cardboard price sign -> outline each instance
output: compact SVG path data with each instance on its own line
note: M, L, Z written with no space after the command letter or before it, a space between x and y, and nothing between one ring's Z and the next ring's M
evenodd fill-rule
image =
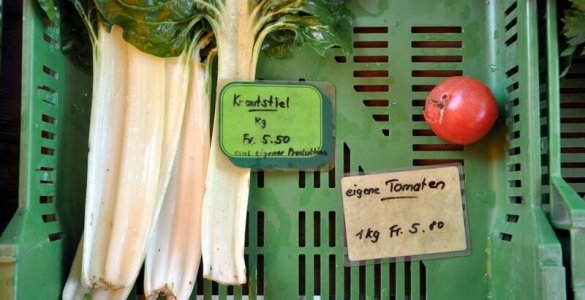
M441 167L345 177L341 181L344 212L349 260L354 261L401 257L448 256L468 254L469 243L465 219L464 199L460 175L460 167L452 165Z

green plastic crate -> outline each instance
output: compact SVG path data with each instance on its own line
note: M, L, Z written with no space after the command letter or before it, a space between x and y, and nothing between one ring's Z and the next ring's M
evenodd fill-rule
M195 291L209 300L211 295L274 299L314 298L345 299L531 299L566 299L565 275L560 244L542 209L542 175L540 133L536 1L453 1L420 0L364 1L353 0L347 2L354 15L354 55L345 57L335 48L322 59L307 49L298 51L292 59L275 61L260 59L258 78L292 80L329 81L337 87L335 168L327 172L255 172L252 178L246 242L248 284L237 287L219 286L208 281L198 280ZM35 299L59 298L81 232L91 80L65 61L59 50L59 37L56 27L41 19L41 11L26 0L24 6L22 133L20 208L0 239L0 298ZM471 256L408 262L383 261L376 265L344 267L345 246L339 182L344 173L370 172L459 161L463 165L472 251ZM421 115L424 96L441 78L460 74L473 76L483 80L492 88L500 104L503 116L491 134L479 143L466 147L444 144L429 131Z
M566 249L566 260L569 288L574 299L585 300L585 198L585 140L585 58L574 57L568 73L560 80L559 60L558 27L558 4L556 0L547 0L541 9L544 21L541 27L544 35L541 45L542 57L547 60L542 65L543 86L542 119L544 129L548 128L548 137L544 140L544 144L548 149L542 153L548 163L548 190L544 190L549 196L551 221L558 230Z
M59 297L73 254L73 250L82 231L83 199L85 179L87 144L82 141L87 139L91 83L91 78L70 66L61 54L57 28L41 17L42 13L31 1L23 1L22 60L22 78L21 141L19 193L19 207L0 239L0 299L50 299Z

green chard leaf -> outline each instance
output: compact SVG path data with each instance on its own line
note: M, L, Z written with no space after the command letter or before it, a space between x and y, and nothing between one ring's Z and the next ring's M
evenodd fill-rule
M262 46L262 52L266 57L273 58L287 58L292 56L292 52L290 48L291 45L294 44L295 36L295 32L288 30L282 30L268 35L265 39Z
M267 38L263 47L264 53L270 57L287 57L292 48L297 48L307 45L323 56L326 50L335 46L339 46L345 54L350 54L352 50L352 20L350 11L345 6L343 0L275 0L266 2L262 10L261 16L275 16L271 24L275 29Z
M323 55L326 49L336 45L340 47L346 55L352 53L352 19L350 11L345 6L343 0L309 0L303 2L303 12L311 15L315 18L306 22L306 26L302 26L301 34L303 33L301 41L297 36L297 43L307 43L320 54Z
M585 43L585 13L578 11L569 11L563 20L565 24L563 32L568 40L569 48L562 55L569 55L573 53L577 49L579 45ZM581 55L585 54L585 53L581 53Z
M562 51L561 56L572 56L575 51L579 48L579 46L585 43L585 0L571 0L571 7L564 11L564 17L562 18L563 24L563 28L562 32L567 41L566 46L565 44L566 50ZM579 54L581 55L585 55L585 50Z
M193 27L200 19L195 9L194 1L180 0L95 0L97 8L105 20L112 25L118 25L124 29L124 39L142 51L161 57L177 56L186 48L189 43Z
M585 1L583 0L572 0L570 1L574 8L577 10L585 13Z
M567 2L559 2L559 10L561 13L562 29L558 37L558 41L560 53L559 58L560 78L564 77L570 69L573 56L577 54L585 55L585 48L582 47L585 42L585 0L571 0ZM582 49L582 53L576 53L580 48Z
M175 23L187 21L193 18L195 5L192 0L94 0L101 13L109 20L115 23L124 22L130 19L133 20L146 23Z
M196 22L195 20L191 22L179 23L147 23L135 21L126 22L119 24L124 30L123 36L126 41L142 51L160 57L170 57L180 55L186 48L190 42L191 30Z

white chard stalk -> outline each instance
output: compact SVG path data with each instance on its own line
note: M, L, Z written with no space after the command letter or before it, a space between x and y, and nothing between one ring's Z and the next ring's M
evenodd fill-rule
M83 237L82 237L77 248L75 255L62 295L62 300L86 300L84 299L98 300L102 299L106 300L127 299L132 289L133 286L116 289L91 288L82 282L81 278L81 270L83 250Z
M246 280L246 268L244 258L244 245L246 216L248 201L250 173L250 169L237 167L220 151L218 136L218 110L216 105L214 121L203 211L202 226L202 235L203 277L225 284L244 284ZM253 80L255 75L255 65L253 50L255 41L252 26L252 20L247 1L228 0L224 3L222 15L235 17L218 20L216 24L212 23L218 46L218 66L217 93L219 94L224 85L232 81L246 81Z
M88 156L88 181L87 186L85 230L63 293L63 299L82 299L83 295L90 293L93 299L125 299L133 286L143 261L148 236L155 222L169 178L178 143L188 88L189 71L186 54L176 58L163 59L141 52L123 40L121 27L113 26L109 34L103 26L99 26L94 55L94 88L90 132L90 152Z
M344 6L342 0L298 0L292 1L264 0L258 1L224 0L210 1L192 0L196 7L210 24L217 42L218 52L218 64L217 95L225 85L233 81L252 81L255 77L257 61L265 39L271 33L282 31L288 33L277 37L266 44L272 55L288 55L288 44L298 46L307 44L322 55L327 48L338 44L348 55L351 51L351 23L350 12ZM244 245L246 217L249 189L250 169L236 167L220 150L218 136L218 111L216 106L203 212L202 237L203 277L225 284L242 284L246 282L246 272L244 258Z
M84 299L85 295L89 294L91 289L82 283L81 278L81 265L83 246L83 236L77 248L75 255L62 295L62 300L71 300Z
M114 25L109 34L101 24L98 29L98 38L96 42L94 53L94 61L93 92L89 136L89 145L87 179L85 210L86 211L84 227L83 245L84 249L91 249L96 244L107 245L109 241L107 235L100 235L95 231L99 227L110 226L104 218L113 213L113 205L108 205L115 196L115 187L119 171L119 156L114 154L121 150L122 139L121 135L124 119L124 104L126 95L127 67L127 46L122 37L122 29ZM90 266L94 273L103 273L103 265L98 268L97 264L92 265L92 261L89 256L83 254L82 269L86 274L83 278L84 285L91 286L100 278L89 278ZM97 258L93 260L102 261L106 258ZM85 250L83 252L93 252Z
M190 75L183 77L191 80L190 84L178 149L164 201L150 245L147 251L145 262L144 286L145 294L148 299L156 299L161 295L165 295L169 299L188 299L193 289L201 256L201 209L205 187L205 180L210 143L210 77L209 72L211 57L207 57L206 62L200 62L200 50L209 43L210 35L202 39L195 47L192 57Z
M182 106L166 99L167 92L165 88L166 60L140 51L123 40L121 30L114 26L110 35L100 26L98 34L94 75L94 90L90 131L90 150L88 158L88 173L82 268L82 280L88 286L94 288L99 287L111 291L132 287L143 262L148 238L158 215L162 194L169 177L171 163L175 152L178 133L172 136L178 129L182 121L181 114Z
M159 185L157 193L158 197L158 207L156 211L159 213L164 200L178 150L185 113L186 104L190 87L190 55L185 50L180 56L165 58L165 111L165 116L163 142L163 154L161 160L161 175L159 179ZM151 222L152 227L150 232L153 232L157 222Z

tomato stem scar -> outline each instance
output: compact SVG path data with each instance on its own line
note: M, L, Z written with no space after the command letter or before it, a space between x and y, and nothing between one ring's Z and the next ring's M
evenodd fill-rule
M435 105L439 108L439 124L441 124L443 119L444 110L448 103L449 98L448 94L444 93L443 93L440 98L441 99L432 99L434 98L429 99L430 102Z

